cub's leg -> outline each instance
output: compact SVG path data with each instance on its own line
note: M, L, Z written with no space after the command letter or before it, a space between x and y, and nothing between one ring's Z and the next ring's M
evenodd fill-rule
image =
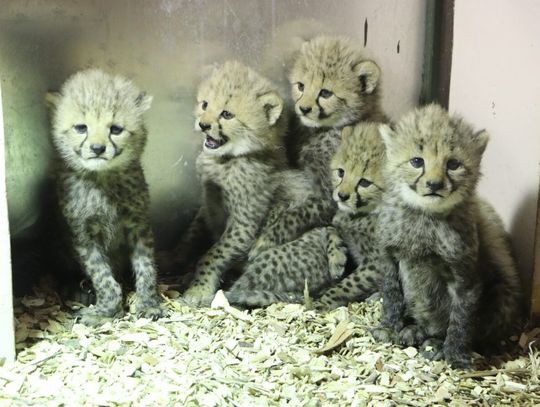
M271 218L269 223L263 228L261 232L249 254L249 259L252 260L266 250L273 247L295 240L305 232L313 228L329 224L333 215L334 209L332 202L327 202L319 197L310 197L300 205L287 207L286 205L279 209L275 209L279 215Z
M470 368L471 364L470 357L470 350L472 343L475 317L477 312L480 295L482 288L478 283L468 281L467 277L459 278L468 274L459 271L454 273L455 281L449 285L449 291L451 299L451 305L449 322L443 349L446 361L454 368Z
M257 221L239 220L233 220L219 239L202 257L197 264L195 275L190 287L184 294L183 299L188 303L194 305L208 305L212 299L219 286L222 275L236 262L245 258L254 240L259 228Z
M276 247L272 247L250 262L245 271L225 294L231 303L252 307L266 306L276 302L301 302L303 298L303 292L306 281L310 290L317 291L331 282L337 276L341 276L344 270L345 258L344 248L333 227L324 227L311 230L296 240ZM331 245L332 257L332 271L329 270L329 256L326 252Z
M79 258L85 272L92 282L96 295L96 304L90 308L85 308L80 311L80 322L87 325L94 326L98 326L106 320L114 317L122 313L122 290L120 285L114 277L108 257L100 246L92 241L86 242L79 242L75 244L75 250Z
M382 271L368 261L363 265L358 267L350 274L325 291L317 301L316 308L320 310L327 310L334 309L340 306L345 306L354 301L362 301L369 297L380 289L380 282Z
M404 327L404 317L405 303L403 293L400 282L398 267L389 256L383 259L383 268L384 272L382 281L381 290L383 301L383 308L382 319L379 326L372 331L373 338L381 342L397 342L397 333Z
M157 274L155 266L154 255L153 235L149 227L133 228L127 232L128 236L128 242L131 249L131 262L135 278L136 293L137 295L135 310L138 316L154 319L159 318L162 314L157 287Z
M340 279L344 273L347 260L346 252L347 252L346 246L338 232L333 226L328 226L326 229L328 236L328 242L326 251L327 253L329 273L332 280Z

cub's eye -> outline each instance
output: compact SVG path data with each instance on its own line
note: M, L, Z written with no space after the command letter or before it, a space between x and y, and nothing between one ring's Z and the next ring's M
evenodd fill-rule
M319 96L326 99L330 98L333 94L333 92L327 89L321 89Z
M208 105L208 102L204 100L201 105L202 110L206 110Z
M304 84L300 82L298 82L297 85L298 90L301 92L305 91L304 90Z
M73 127L77 133L82 134L86 133L87 131L87 125L83 124L76 124L78 125L74 125Z
M114 135L118 135L123 132L123 128L120 126L116 125L112 125L110 128L110 134Z
M423 158L419 157L415 157L410 160L410 164L415 168L419 168L423 166L424 165L424 161Z
M339 167L336 171L336 173L339 178L343 178L343 177L345 173L344 169L340 168Z
M223 118L227 120L229 120L235 117L236 116L232 113L228 111L225 110L221 112L220 116Z
M372 182L364 178L361 178L358 184L360 187L365 188L370 187L368 186L372 185Z
M446 167L447 165L447 169L451 170L455 170L461 166L460 162L454 159L449 159L447 162Z

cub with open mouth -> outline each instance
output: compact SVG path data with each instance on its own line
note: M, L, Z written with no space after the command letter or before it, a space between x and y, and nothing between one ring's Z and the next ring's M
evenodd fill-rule
M276 89L270 82L240 62L230 61L214 69L213 73L199 86L196 113L195 128L204 135L202 151L197 159L197 170L202 186L202 206L176 251L176 258L192 259L203 253L196 266L194 279L183 297L187 302L196 305L208 303L219 286L225 272L245 259L268 213L269 208L278 200L294 200L294 194L304 195L309 188L305 177L293 175L295 171L287 170L283 135L285 131L285 118L282 113L283 101Z

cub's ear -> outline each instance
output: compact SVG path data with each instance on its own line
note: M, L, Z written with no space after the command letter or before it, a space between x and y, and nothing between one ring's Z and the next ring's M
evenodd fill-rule
M489 140L489 135L487 131L485 130L481 130L473 135L473 139L477 147L479 154L483 154L486 148L487 144Z
M353 126L347 126L343 128L341 134L342 139L348 138L353 132Z
M262 105L265 111L268 121L271 126L275 124L281 115L283 110L283 100L276 92L272 91L258 96L258 100Z
M386 124L380 124L378 128L380 134L386 147L389 148L393 143L396 137L396 133L395 132L390 125Z
M151 106L153 100L152 96L145 94L147 93L143 91L141 92L140 92L135 101L136 105L140 109L141 113L147 111Z
M370 94L375 90L379 82L381 71L377 64L370 60L366 60L354 65L352 69L359 79L362 87L362 92Z
M53 110L57 107L61 97L61 93L59 92L50 91L46 93L45 98L45 104L48 109Z

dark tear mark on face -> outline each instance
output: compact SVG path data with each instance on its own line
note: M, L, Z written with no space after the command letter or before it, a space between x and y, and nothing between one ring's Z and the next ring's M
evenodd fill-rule
M397 47L397 54L401 53L400 52L400 40L398 40Z

